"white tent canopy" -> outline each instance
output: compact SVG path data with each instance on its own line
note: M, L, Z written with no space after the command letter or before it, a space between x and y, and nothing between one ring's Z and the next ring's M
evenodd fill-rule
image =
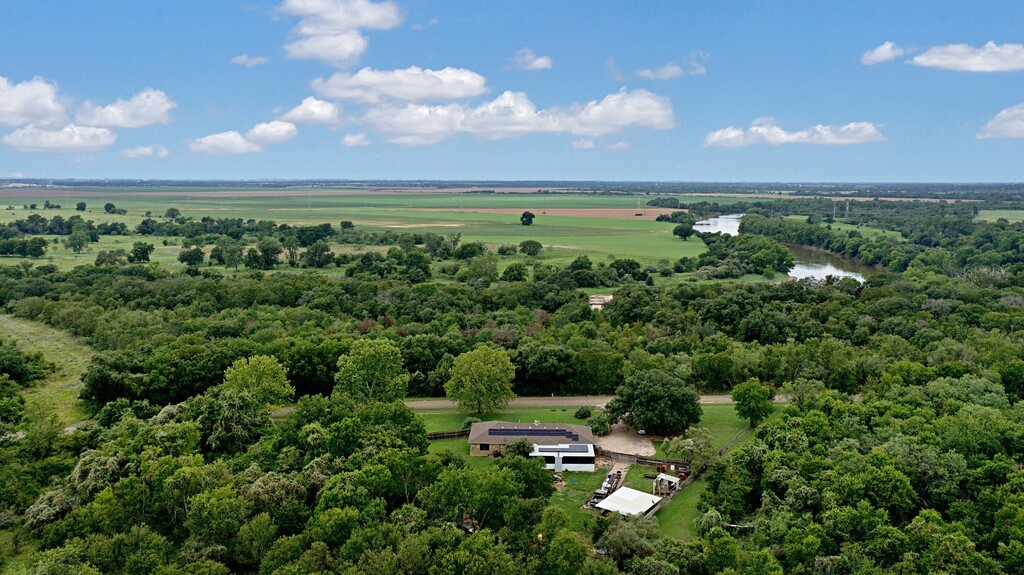
M617 512L621 514L633 516L643 514L656 505L663 498L626 487L622 487L607 497L596 504L596 507L605 510Z

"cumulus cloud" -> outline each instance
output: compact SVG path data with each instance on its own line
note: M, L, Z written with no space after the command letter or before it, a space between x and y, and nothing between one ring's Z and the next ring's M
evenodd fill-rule
M269 58L264 56L251 56L247 54L242 54L231 58L230 62L239 65L251 68L269 63Z
M641 69L634 71L635 75L641 78L652 80L668 80L677 78L683 76L697 76L706 74L707 70L705 65L710 54L703 52L692 52L682 63L671 62L661 67L652 69Z
M864 65L873 65L897 59L905 54L905 49L890 41L887 41L882 44L866 52L862 55L861 62Z
M295 123L318 124L332 124L338 121L340 110L336 104L310 96L306 98L297 106L293 108L280 117L281 120Z
M668 99L643 90L627 91L623 90L597 101L573 105L568 108L537 109L525 93L507 91L493 100L476 107L468 107L461 104L436 105L411 104L401 107L388 105L371 108L364 117L365 121L383 134L390 142L407 145L425 145L439 142L458 133L466 133L489 139L495 139L533 133L570 133L576 135L593 137L620 131L628 127L645 127L662 130L674 128L676 122Z
M342 144L348 147L367 146L371 144L371 143L365 133L346 134L342 140Z
M298 135L297 127L292 123L279 120L272 121L258 124L248 131L246 138L250 141L260 145L273 144L280 143L292 139Z
M591 149L595 148L595 144L593 140L585 138L581 138L573 141L571 143L572 148L577 149Z
M511 66L515 69L527 71L536 71L549 69L553 67L553 60L547 56L538 56L531 48L525 47L517 51L510 61Z
M369 40L362 34L361 29L389 29L401 24L401 16L397 5L390 1L375 3L368 0L285 0L279 9L283 13L299 17L300 21L292 32L293 40L285 45L285 52L290 58L319 60L336 67L345 67L354 63L365 52Z
M163 91L151 89L145 89L128 100L120 99L107 106L99 106L91 102L85 102L79 110L75 122L84 126L112 128L136 128L158 124L166 124L169 120L169 111L178 106Z
M478 73L465 69L449 67L439 70L423 69L413 66L406 69L380 70L366 67L353 74L338 71L327 79L317 78L311 84L312 89L323 97L342 99L352 99L375 104L383 99L391 99L407 101L438 101L455 100L482 94L487 91L485 78Z
M261 151L261 147L257 144L248 140L238 132L233 130L214 134L195 139L189 142L189 147L193 152L210 155L234 155L257 152Z
M69 125L61 129L50 129L39 127L35 125L28 125L13 132L3 137L3 142L7 145L23 151L48 152L79 152L99 150L113 145L116 141L116 134L105 128Z
M145 145L127 149L121 151L121 155L126 158L134 159L155 157L160 158L164 158L168 156L170 152L165 146L159 145Z
M762 118L754 121L746 130L731 126L708 134L704 141L705 146L714 147L738 147L757 144L779 145L784 144L812 144L835 145L854 144L883 141L888 140L873 123L867 122L853 122L842 126L826 125L817 125L802 131L788 132L779 126L774 118Z
M12 84L7 77L0 76L0 124L8 126L20 126L28 124L62 125L65 121L65 106L58 94L57 85L39 78Z
M1020 104L1001 111L987 123L987 125L977 134L977 138L981 139L998 138L1024 138L1024 104Z
M629 143L624 141L619 141L609 146L609 149L614 150L624 150L629 149L633 146Z
M996 44L990 41L980 48L970 46L966 44L953 44L933 47L914 57L910 62L918 66L958 71L979 72L996 72L1024 70L1024 44Z

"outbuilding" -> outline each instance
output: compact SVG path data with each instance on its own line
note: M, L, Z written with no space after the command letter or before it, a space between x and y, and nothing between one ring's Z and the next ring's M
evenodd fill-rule
M634 516L645 514L657 505L663 498L627 487L621 487L600 501L596 503L595 507L607 511L617 512L623 515Z

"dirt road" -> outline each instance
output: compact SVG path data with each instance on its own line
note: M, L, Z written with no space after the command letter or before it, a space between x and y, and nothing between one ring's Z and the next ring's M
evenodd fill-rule
M517 397L507 405L512 408L523 407L570 407L588 405L602 408L614 396L556 396L534 397ZM434 409L452 409L458 407L454 402L444 399L420 399L405 401L408 407L419 410ZM700 395L700 404L729 404L733 403L729 395Z

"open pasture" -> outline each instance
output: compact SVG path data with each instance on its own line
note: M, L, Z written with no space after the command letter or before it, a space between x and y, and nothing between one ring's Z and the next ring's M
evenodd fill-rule
M37 213L45 217L79 215L96 222L119 221L133 228L146 217L160 218L169 207L179 208L183 216L199 219L204 217L267 220L294 225L307 225L350 220L361 230L421 233L460 234L463 242L480 241L495 247L534 238L546 247L543 260L562 265L583 254L598 262L630 257L648 265L699 254L705 249L700 241L681 242L671 234L674 224L654 221L655 216L672 210L644 206L652 196L628 196L585 194L508 194L355 192L351 190L291 189L271 193L267 190L199 190L179 189L154 191L132 189L96 191L67 189L7 190L0 198L0 214L0 221L12 221ZM92 262L98 250L123 248L140 238L106 238L91 246L91 253L74 254L62 248L51 251L52 263L65 268ZM178 238L169 238L170 249L160 250L164 238L150 237L146 239L159 247L153 260L176 265ZM524 210L537 215L533 226L522 226L518 218ZM124 215L106 214L102 207L107 201L128 212ZM41 209L45 200L61 205L61 209ZM75 211L75 204L81 200L87 203L86 212ZM24 207L36 203L36 211Z

